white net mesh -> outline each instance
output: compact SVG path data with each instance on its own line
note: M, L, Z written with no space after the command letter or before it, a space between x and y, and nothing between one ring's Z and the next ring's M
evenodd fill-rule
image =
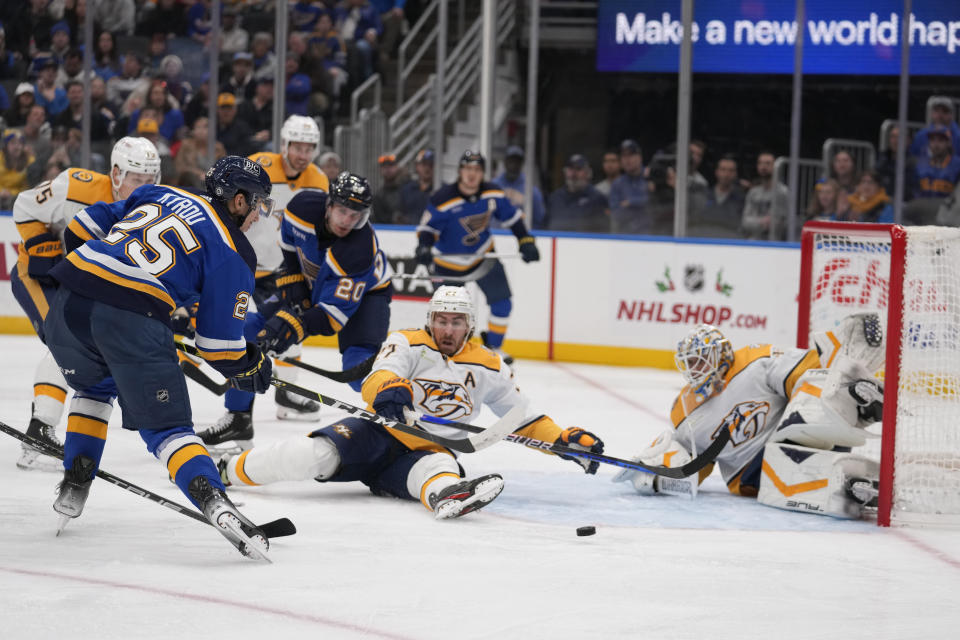
M951 228L908 227L903 298L889 292L891 244L888 234L852 231L817 233L811 263L810 331L834 328L847 314L868 311L878 311L886 326L886 311L891 297L903 311L903 332L896 338L902 343L896 431L892 519L901 522L937 522L960 521L960 230ZM864 453L878 458L880 448L875 444Z

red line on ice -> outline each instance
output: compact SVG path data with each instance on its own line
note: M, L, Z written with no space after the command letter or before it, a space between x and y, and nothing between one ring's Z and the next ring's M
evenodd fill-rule
M895 535L902 539L907 541L917 548L923 551L949 565L960 570L960 561L943 551L939 550L916 538L903 531L898 530L894 530Z
M254 611L271 614L290 619L314 623L346 630L365 635L393 640L412 640L408 637L319 616L270 607L247 602L229 600L207 595L191 593L183 593L170 590L120 582L41 571L4 567L0 567L0 571L31 576L65 580L164 595L178 599L224 605L250 611Z

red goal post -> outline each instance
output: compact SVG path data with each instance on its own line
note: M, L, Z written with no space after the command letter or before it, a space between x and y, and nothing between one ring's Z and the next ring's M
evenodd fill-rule
M903 227L899 225L827 222L811 222L804 225L801 238L801 261L797 345L808 348L810 332L828 329L850 314L871 311L879 313L885 325L884 410L880 456L879 526L903 523L960 524L960 229L940 227Z

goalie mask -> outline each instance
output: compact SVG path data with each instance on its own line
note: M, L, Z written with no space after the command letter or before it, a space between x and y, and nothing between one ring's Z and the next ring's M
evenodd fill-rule
M734 359L732 345L718 329L711 325L704 324L698 326L679 342L675 356L675 363L689 386L698 394L708 397L722 390L724 377L731 367Z
M476 320L474 303L470 294L465 287L444 285L438 288L433 295L429 303L426 320L426 330L433 336L432 328L434 323L434 314L439 313L452 313L466 315L467 331L460 345L456 348L455 353L459 351L474 333Z

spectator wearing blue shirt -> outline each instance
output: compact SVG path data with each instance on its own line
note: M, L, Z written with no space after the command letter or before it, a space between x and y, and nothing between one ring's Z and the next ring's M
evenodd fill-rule
M855 193L847 196L851 206L845 220L854 222L893 223L894 219L894 213L891 200L881 183L881 176L874 168L863 171L858 181Z
M374 54L378 47L378 41L383 29L378 10L367 0L346 0L345 3L336 7L334 17L334 26L347 43L350 78L359 84L374 72Z
M952 134L951 129L941 125L929 128L928 135L928 156L918 158L913 179L913 194L915 198L928 198L943 199L951 195L960 178L960 156L952 154Z
M66 93L63 88L56 85L56 78L59 65L56 60L50 57L36 59L35 66L40 73L35 88L35 101L46 109L48 118L52 119L66 109L69 105Z
M586 158L580 154L570 156L564 167L564 185L550 194L548 202L547 227L553 230L575 231L605 233L610 231L607 198L591 184L592 170Z
M609 199L611 211L611 230L615 233L638 234L651 233L651 221L646 210L649 197L648 185L644 172L642 152L638 143L632 139L625 139L620 146L620 160L623 173L611 183Z
M507 147L504 163L504 171L494 179L493 183L503 188L506 196L514 207L522 209L524 205L525 182L526 177L522 170L524 158L524 151L517 145ZM539 187L533 186L532 218L532 228L545 228L546 220L546 211L542 194Z
M383 32L381 40L381 59L385 60L389 57L394 56L400 37L405 16L405 10L406 0L370 0L379 12L383 28Z
M287 54L286 61L286 117L293 115L307 115L311 92L311 82L308 76L299 72L300 60L298 55L292 52Z
M430 149L422 149L416 154L414 168L416 176L402 186L400 192L400 220L397 224L408 224L413 225L418 224L426 208L433 191L434 167L434 152Z
M918 158L929 155L928 139L931 131L943 128L949 129L952 145L952 156L960 155L960 128L955 119L954 106L950 98L942 97L933 100L930 116L930 124L915 135L909 149L910 154Z

